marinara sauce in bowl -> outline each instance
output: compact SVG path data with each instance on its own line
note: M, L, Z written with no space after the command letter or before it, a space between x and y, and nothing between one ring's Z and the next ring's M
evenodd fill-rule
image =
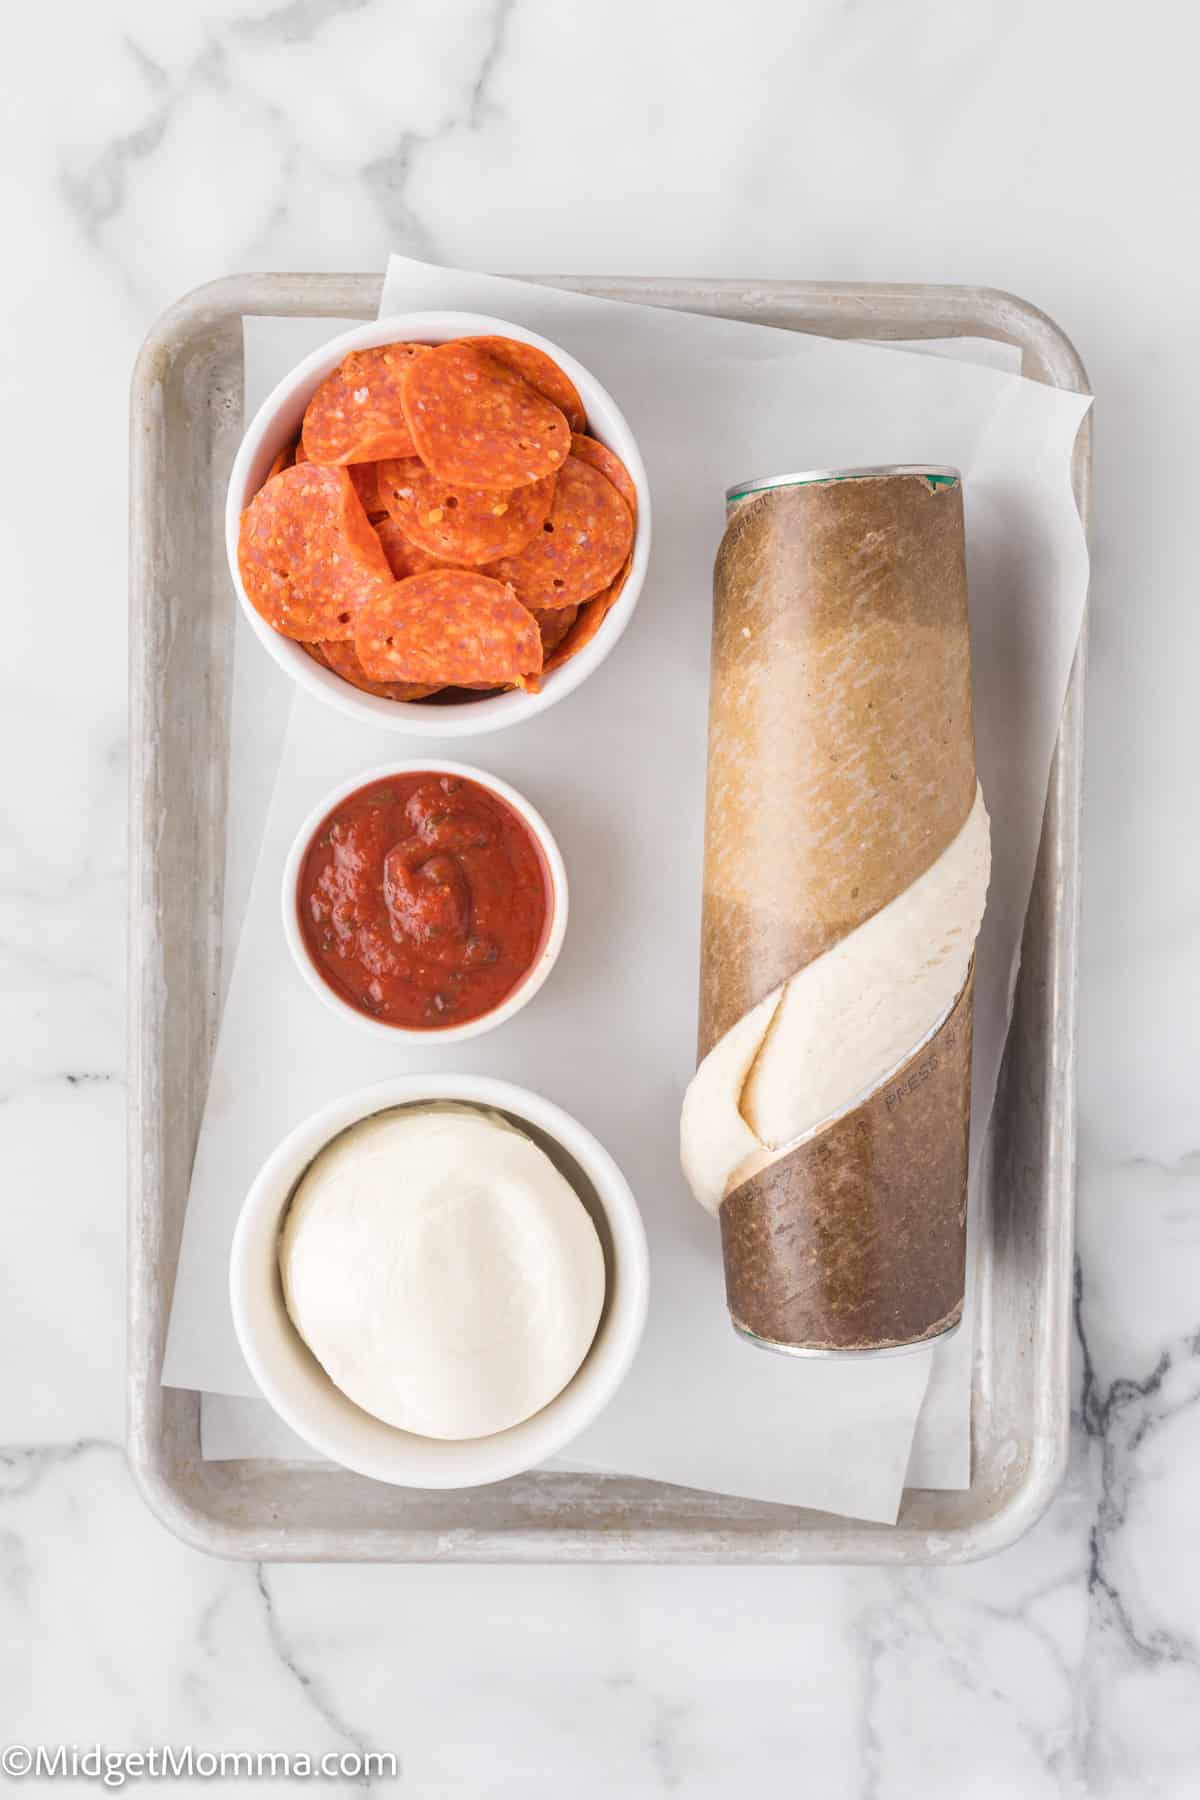
M545 981L561 948L567 920L567 881L561 856L545 821L510 785L471 766L439 761L409 761L368 772L327 795L300 828L285 867L282 899L285 934L300 972L320 999L377 1035L458 1041L494 1028L527 1004Z

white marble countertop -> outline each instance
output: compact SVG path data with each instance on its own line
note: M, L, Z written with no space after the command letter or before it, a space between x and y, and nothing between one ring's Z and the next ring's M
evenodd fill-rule
M0 1289L4 1737L28 1742L314 1751L367 1745L399 1754L405 1792L435 1798L728 1794L742 1787L891 1800L1191 1797L1200 1791L1200 1180L1195 1094L1200 965L1194 684L1199 642L1191 534L1197 459L1195 67L1179 11L1138 32L1115 0L900 9L872 0L610 0L590 5L550 0L74 0L8 17L3 189L7 232L3 545L7 610L0 731L8 775L0 808ZM991 1562L958 1571L252 1567L213 1563L170 1539L136 1497L122 1462L125 405L129 367L150 321L183 290L233 269L378 269L391 248L487 268L983 282L1015 290L1049 310L1079 346L1098 393L1082 1022L1078 1403L1072 1468L1060 1500L1027 1540Z

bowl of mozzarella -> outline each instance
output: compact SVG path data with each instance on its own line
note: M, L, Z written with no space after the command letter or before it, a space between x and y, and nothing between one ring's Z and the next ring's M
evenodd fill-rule
M266 1161L243 1203L230 1256L230 1296L238 1340L254 1381L280 1418L314 1450L349 1469L396 1486L445 1489L484 1485L521 1473L562 1452L598 1415L625 1379L641 1338L649 1295L645 1233L634 1197L612 1157L586 1128L550 1101L512 1084L480 1076L403 1076L342 1098L294 1129Z

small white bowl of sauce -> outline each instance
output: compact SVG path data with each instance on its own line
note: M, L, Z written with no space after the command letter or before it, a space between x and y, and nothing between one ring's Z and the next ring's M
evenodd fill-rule
M527 1005L547 980L563 946L568 916L568 882L563 858L544 818L514 787L479 768L437 758L396 762L367 771L329 792L299 828L285 865L281 894L283 931L299 974L322 1002L376 1037L442 1044L463 1041L493 1030Z

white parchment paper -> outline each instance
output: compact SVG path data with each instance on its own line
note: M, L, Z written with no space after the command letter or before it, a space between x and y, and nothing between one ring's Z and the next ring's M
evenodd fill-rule
M231 1331L225 1282L231 1228L250 1179L281 1135L334 1094L408 1068L459 1068L497 1074L543 1091L578 1115L611 1148L639 1196L652 1246L652 1307L646 1342L623 1392L571 1451L571 1463L880 1520L894 1519L904 1483L954 1487L969 1481L970 1325L943 1349L861 1365L797 1362L765 1355L733 1337L724 1313L718 1233L687 1192L677 1166L678 1109L694 1050L711 568L729 482L774 469L887 462L949 462L964 470L980 771L993 820L994 875L978 960L973 1128L976 1164L995 1087L1054 740L1086 595L1086 553L1070 489L1070 450L1088 403L986 367L606 301L392 259L382 311L441 306L488 312L543 332L582 359L617 396L644 450L655 502L654 558L638 612L616 653L584 688L542 718L477 743L444 747L514 781L547 815L564 851L572 884L572 921L554 978L526 1013L480 1042L443 1050L383 1046L327 1012L291 967L278 925L281 867L294 830L330 785L410 747L298 696L285 729L276 671L246 637L240 646L234 754L255 762L244 809L262 846L247 898L246 831L231 862L225 921L230 937L245 906L193 1178L163 1379L205 1391L205 1455L289 1455L293 1444L258 1401ZM247 320L247 408L291 362L346 322ZM261 765L281 745L278 782L266 810Z

